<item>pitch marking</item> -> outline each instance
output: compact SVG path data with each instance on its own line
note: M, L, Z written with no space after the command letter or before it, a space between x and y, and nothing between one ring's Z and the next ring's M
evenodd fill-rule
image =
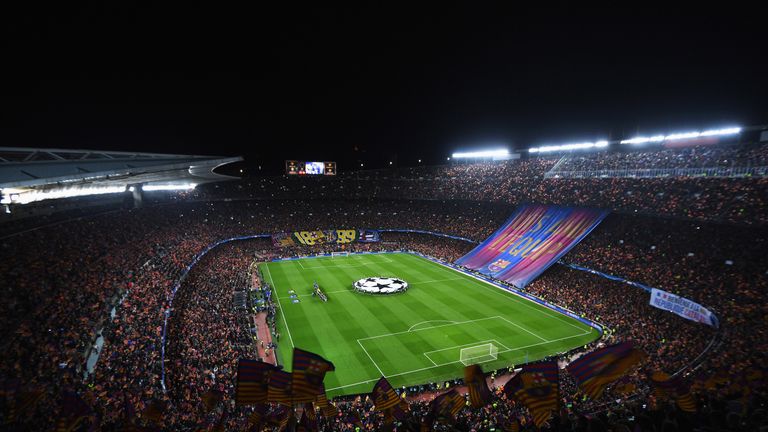
M445 320L426 320L428 321L423 321L415 324L410 327L409 326L408 332L412 331L413 328L419 326L419 325L431 322L445 322L453 324L457 323L455 322L457 321ZM431 328L433 327L428 327Z
M562 341L589 334L592 330L589 330L580 334L569 336L548 341L510 349L507 352L505 349L504 353L514 351L518 351L522 349L548 344L549 343ZM462 363L458 360L433 366L422 368L400 373L389 375L381 374L388 378L400 376L418 372L457 363ZM377 381L380 378L376 378L368 380L327 389L327 391L339 390L346 388L369 383ZM504 352L499 351L500 354Z

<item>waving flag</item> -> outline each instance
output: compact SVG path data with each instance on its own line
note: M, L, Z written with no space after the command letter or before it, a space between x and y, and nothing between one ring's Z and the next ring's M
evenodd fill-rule
M678 407L683 411L693 413L697 411L696 403L690 391L690 386L686 383L678 376L672 377L667 373L659 371L655 371L651 376L651 381L660 394L666 395L675 400Z
M345 420L348 423L350 423L361 429L363 428L363 423L361 418L359 414L356 410L352 410L347 416Z
M270 375L276 369L273 365L260 361L255 360L241 359L238 363L237 378L235 400L237 405L243 405L259 403L263 403L267 401L268 391L268 383Z
M458 413L466 404L465 398L454 389L453 387L451 390L438 396L438 397L434 399L431 405L431 412L437 417L448 417L453 420Z
M569 364L566 369L574 377L583 393L594 400L601 396L606 387L623 376L631 369L643 360L647 356L641 351L635 348L631 342L624 342L606 347L587 354Z
M468 388L471 405L475 408L479 408L489 403L491 399L491 393L487 385L486 379L480 366L478 365L471 365L464 368L465 383Z
M374 385L374 387L370 397L374 400L375 410L380 411L384 411L392 408L398 405L401 400L384 376Z
M12 423L27 410L35 406L44 396L44 391L37 389L14 392L14 398L12 398L8 415L8 420Z
M318 426L314 410L314 408L306 409L303 412L297 428L297 432L313 432L318 431Z
M290 373L276 369L271 372L268 384L268 391L267 400L270 402L274 402L290 406L293 402L292 381L292 376Z
M255 426L259 428L264 420L266 415L268 406L265 404L256 404L255 408L252 414L248 418L248 423Z
M531 413L535 424L539 427L549 419L552 411L557 409L559 393L559 378L557 361L547 361L523 366L523 370L505 385L504 391L508 398L516 399L526 406Z
M328 400L325 390L321 395L318 396L315 402L315 406L317 406L321 411L323 416L327 418L331 418L335 417L339 410L332 404Z
M154 400L146 404L144 409L142 412L142 418L146 419L155 424L160 424L165 410L165 405L162 401Z
M58 432L68 432L73 431L79 427L84 420L93 414L92 410L76 393L68 391L64 393L62 400L62 417L57 421L56 430Z
M317 396L324 392L323 382L326 372L335 370L334 364L315 354L294 347L293 362L293 369L292 376L293 382L294 402L313 402Z
M217 390L210 390L204 394L201 398L206 413L210 413L220 403L223 398L223 393Z

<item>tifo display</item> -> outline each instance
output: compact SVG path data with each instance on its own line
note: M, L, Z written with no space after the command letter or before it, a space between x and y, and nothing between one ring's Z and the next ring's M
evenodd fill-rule
M354 242L378 242L380 237L379 231L367 229L337 229L335 230L323 230L307 231L285 232L272 234L272 241L274 246L279 247L288 247L301 245L310 246L324 244L346 244Z

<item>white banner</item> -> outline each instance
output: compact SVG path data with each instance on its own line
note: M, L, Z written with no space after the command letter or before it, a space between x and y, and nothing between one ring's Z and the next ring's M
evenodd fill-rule
M651 291L650 305L676 314L687 319L705 324L715 327L719 326L716 316L707 309L699 304L680 296L655 288Z

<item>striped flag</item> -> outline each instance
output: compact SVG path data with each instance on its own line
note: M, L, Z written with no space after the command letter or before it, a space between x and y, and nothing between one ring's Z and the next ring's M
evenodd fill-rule
M673 377L666 373L661 371L655 371L651 376L651 380L658 394L665 395L675 400L678 407L684 412L695 413L697 409L696 403L690 391L690 386L686 383L678 376Z
M268 408L266 404L255 404L254 410L248 418L248 423L255 426L259 427L265 419L266 413Z
M311 404L306 404L304 410L306 412L307 416L310 421L317 422L317 414L316 409L313 403L309 403Z
M326 372L335 370L333 363L316 354L296 348L294 348L293 359L293 369L292 376L293 382L294 402L313 402L320 393L324 392L323 382Z
M453 420L458 413L466 404L465 398L454 389L453 387L451 390L440 395L432 401L430 411L437 417L447 417L452 420Z
M491 399L491 393L487 385L486 379L480 366L478 365L471 365L464 368L465 383L468 389L471 405L475 408L479 408L489 403Z
M141 417L153 423L157 424L161 423L165 408L164 404L160 401L154 400L146 404Z
M81 426L81 423L89 417L93 413L92 410L76 393L68 391L64 393L62 400L62 408L61 406L62 417L57 421L56 428L56 432L70 432Z
M590 398L595 399L601 396L606 387L623 376L646 357L645 353L637 349L629 342L624 342L606 347L587 354L569 364L566 369L573 376L582 392Z
M375 410L380 411L388 410L400 404L401 400L385 377L381 377L374 386L371 396L374 402Z
M318 396L314 404L321 410L323 416L327 418L332 418L336 416L339 410L332 404L328 401L327 396L324 391L322 394Z
M508 398L515 399L519 401L529 409L537 427L541 427L550 417L552 411L557 409L559 393L559 379L557 361L548 361L526 365L521 369L523 370L505 385L504 391Z
M209 413L214 410L219 403L223 400L223 393L217 390L210 390L204 394L201 398L206 413Z
M318 427L317 420L315 415L314 408L309 408L305 407L300 420L298 424L297 431L302 432L314 432L318 431Z
M32 408L44 397L44 391L37 389L22 391L17 391L15 396L11 401L7 419L9 423L13 423L19 417L27 410Z
M225 405L225 407L221 416L217 422L212 429L211 432L224 432L226 428L226 424L228 420L229 414L227 409Z
M518 420L515 418L513 419L509 419L503 424L502 429L506 432L519 432L520 428L520 424Z
M281 406L274 410L266 417L267 423L270 426L279 426L284 423L287 424L287 420L288 414L289 409L284 406Z
M238 363L236 391L235 397L236 405L245 405L250 404L263 403L267 401L268 393L268 384L270 375L276 368L272 365L261 361L245 359L240 359Z
M352 424L361 429L363 428L363 423L361 418L357 410L352 410L347 416L345 421Z
M292 387L292 377L291 373L276 369L271 372L268 383L268 393L267 400L270 402L274 402L290 406L293 402Z

